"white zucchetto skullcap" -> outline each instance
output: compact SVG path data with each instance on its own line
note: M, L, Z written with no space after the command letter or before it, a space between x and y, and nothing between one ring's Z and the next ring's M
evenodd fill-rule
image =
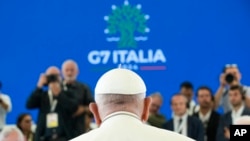
M115 68L117 69L113 69L103 74L99 79L96 85L95 90L95 95L104 94L113 94L130 95L134 95L139 94L146 93L146 87L144 82L140 76L134 72L130 70L122 68Z

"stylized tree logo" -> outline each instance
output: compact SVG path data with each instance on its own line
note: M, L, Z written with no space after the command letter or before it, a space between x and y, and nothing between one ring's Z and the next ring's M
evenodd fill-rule
M103 31L107 34L115 34L120 33L120 38L110 38L109 42L110 41L119 41L117 45L121 48L125 48L128 47L135 48L137 45L136 41L142 40L146 40L145 37L135 37L135 32L142 33L146 33L150 31L148 27L146 26L146 22L149 18L149 15L146 15L141 12L141 5L139 4L135 6L131 6L127 0L125 0L124 4L120 7L118 7L114 5L112 5L112 14L108 16L104 16L104 20L108 22L108 27Z

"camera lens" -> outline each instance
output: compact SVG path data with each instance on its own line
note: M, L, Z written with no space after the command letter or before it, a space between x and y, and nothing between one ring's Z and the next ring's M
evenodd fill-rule
M234 75L230 74L227 74L225 77L225 81L229 84L231 84L232 83L234 79Z
M59 81L58 80L58 76L56 75L48 75L47 78L48 83L55 82Z

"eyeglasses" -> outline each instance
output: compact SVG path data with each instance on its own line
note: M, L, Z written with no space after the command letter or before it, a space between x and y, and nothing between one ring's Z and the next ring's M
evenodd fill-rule
M236 64L227 64L226 63L225 68L238 68L238 65Z

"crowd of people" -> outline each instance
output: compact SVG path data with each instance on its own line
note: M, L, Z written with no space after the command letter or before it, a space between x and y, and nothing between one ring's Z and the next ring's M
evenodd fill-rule
M92 96L91 91L87 85L77 81L77 76L79 72L77 63L73 60L66 60L62 65L61 70L55 66L49 67L45 72L40 74L38 81L36 86L28 98L26 104L27 109L38 109L38 118L36 124L36 128L34 132L32 129L32 118L30 114L22 114L18 117L17 122L17 128L22 132L24 137L26 141L67 141L86 132L90 130L90 125L84 125L90 123L93 116L90 112L88 107L89 103L94 101ZM0 116L5 118L0 118L3 122L0 122L0 129L4 131L5 119L7 112L11 110L11 101L9 96L1 93L0 96L0 112Z
M159 140L173 139L176 141L230 141L230 132L229 128L231 124L250 124L250 87L246 86L241 83L241 74L237 65L231 64L225 66L219 79L221 84L215 94L209 86L201 86L195 91L192 83L188 81L181 83L179 92L173 95L170 101L172 113L172 117L168 119L164 115L160 113L160 109L164 102L161 92L155 92L146 98L146 87L142 78L132 71L120 68L111 70L101 76L96 85L94 98L87 84L77 81L77 76L79 72L77 63L73 60L65 60L62 65L61 70L55 66L48 67L45 73L40 74L36 87L31 93L27 100L26 105L27 109L38 109L38 117L35 130L32 129L32 116L27 113L23 113L17 118L16 127L5 127L5 121L7 113L11 110L11 98L6 94L0 93L0 140L23 141L67 141L72 139L72 141L89 140L110 140ZM99 127L94 130L90 127L90 123L94 121ZM223 114L217 111L218 107L223 107ZM194 100L195 94L197 98L197 102Z
M151 94L152 100L150 111L151 115L149 117L148 124L157 127L165 129L174 131L194 139L198 141L230 141L230 125L238 123L236 121L242 117L244 117L244 124L250 124L249 120L250 118L250 87L244 85L240 82L241 78L241 74L237 65L235 64L231 64L225 66L220 77L220 85L215 95L212 90L207 86L200 86L194 93L194 89L193 84L188 81L184 82L180 85L180 89L178 93L172 96L171 102L171 108L173 112L171 119L166 119L159 111L163 101L162 96L158 93ZM217 109L220 107L224 108L223 109L223 113L219 113ZM197 104L194 100L194 97L195 93L197 98Z

